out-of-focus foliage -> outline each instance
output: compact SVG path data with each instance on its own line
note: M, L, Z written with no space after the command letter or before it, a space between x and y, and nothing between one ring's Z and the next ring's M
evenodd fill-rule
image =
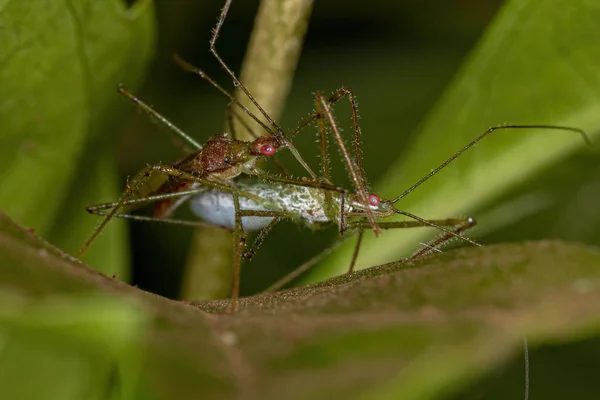
M122 104L115 94L116 84L120 82L134 87L139 84L153 52L154 34L153 4L150 0L139 1L129 9L122 0L65 2L47 1L27 2L9 1L0 2L0 144L0 208L22 223L32 228L70 252L75 252L96 223L93 218L82 218L84 207L99 198L117 196L120 184L116 182L114 154L115 128L120 121ZM128 274L125 269L126 241L122 225L116 224L89 254L88 260L97 265L107 265L106 273L118 273L122 278Z

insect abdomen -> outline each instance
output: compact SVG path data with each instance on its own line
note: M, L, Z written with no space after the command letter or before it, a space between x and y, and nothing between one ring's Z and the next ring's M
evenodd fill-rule
M194 196L189 201L190 207L193 213L206 222L212 224L230 229L235 229L235 209L232 194L215 190L208 190L204 192ZM244 216L242 219L242 224L245 231L253 231L262 229L269 224L273 218L269 217ZM241 210L266 210L268 209L255 202L250 199L239 197Z

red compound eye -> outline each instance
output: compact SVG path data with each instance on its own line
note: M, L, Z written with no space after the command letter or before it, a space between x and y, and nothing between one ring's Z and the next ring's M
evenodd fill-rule
M259 150L262 155L269 156L275 154L276 150L277 149L273 146L268 144L264 145L262 145Z
M368 197L368 201L370 205L374 206L378 206L380 204L381 200L382 199L378 196L374 194L370 194Z

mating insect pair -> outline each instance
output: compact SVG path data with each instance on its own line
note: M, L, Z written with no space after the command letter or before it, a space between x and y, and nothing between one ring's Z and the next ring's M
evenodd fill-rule
M158 122L163 124L194 148L195 152L172 165L160 164L149 166L128 182L126 191L117 202L88 207L88 211L106 217L82 247L80 256L113 217L155 221L190 226L212 224L234 231L234 277L230 311L235 311L239 292L239 276L242 257L251 258L270 231L279 222L287 219L314 229L334 223L338 225L340 234L358 232L358 240L349 270L353 269L364 230L371 229L378 235L382 229L404 228L430 226L442 231L439 237L412 255L410 260L436 251L450 239L456 238L479 245L461 234L476 223L471 218L453 218L441 220L428 220L396 208L395 204L479 141L497 129L540 128L567 130L585 134L579 129L556 126L499 126L490 128L393 200L385 200L369 192L360 156L360 131L357 106L352 91L342 88L328 98L317 92L315 112L301 121L294 130L285 133L265 111L221 58L214 47L232 0L227 0L210 41L210 51L231 78L235 86L241 89L269 124L264 123L253 113L203 72L179 58L175 58L182 68L205 79L258 124L266 132L266 136L255 135L255 140L246 142L219 135L213 136L202 146L161 115L121 87L120 92L138 105L142 111ZM283 148L288 149L311 177L300 180L289 178L282 167L282 175L273 175L256 164L258 159L272 156ZM303 159L291 141L304 129L313 123L317 124L321 161L320 174L316 174ZM354 189L350 192L331 182L329 157L327 147L329 132L339 149ZM353 139L353 152L347 149L331 107L344 97L348 99L352 111ZM173 211L188 200L192 209L204 222L172 219ZM150 217L129 213L134 209L150 203L155 203L154 215ZM260 230L252 246L245 251L246 231ZM408 217L411 221L381 221L398 214ZM248 176L251 180L239 180L240 176ZM161 177L159 184L155 185L156 176ZM237 118L230 108L230 118Z

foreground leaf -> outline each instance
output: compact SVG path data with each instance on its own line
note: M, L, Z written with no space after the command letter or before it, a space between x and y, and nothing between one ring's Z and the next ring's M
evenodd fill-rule
M100 187L95 179L108 181L115 178L111 168L101 179L94 171L108 153L101 154L98 148L114 148L112 131L120 116L115 111L115 104L122 104L114 91L119 82L134 86L139 83L153 51L154 31L152 0L139 0L129 9L123 0L91 1L34 1L0 1L0 85L2 92L0 99L0 119L3 123L0 138L0 206L17 220L47 237L55 223L58 227L61 247L74 251L67 238L82 238L90 232L96 221L90 218L88 224L57 218L64 201L70 198L69 188L77 172L82 176L75 189L77 199L83 199L82 193L106 194L107 186ZM77 208L78 221L83 214L83 205L74 200L69 205ZM86 145L93 150L86 155L86 163L78 170ZM114 198L116 194L113 186L108 197Z
M227 307L227 302L205 302L194 306L161 298L105 277L54 249L20 229L5 216L0 215L0 281L3 300L0 315L0 332L9 345L1 349L3 357L36 366L36 376L53 378L42 381L43 398L69 398L64 393L85 393L85 398L103 398L110 392L117 398L235 398L242 399L401 398L405 399L444 398L507 361L521 347L524 334L533 348L546 341L571 341L600 335L600 252L580 246L549 242L497 246L453 252L412 265L387 265L280 293L243 299L237 315L214 314ZM1 397L22 392L30 370L25 368L0 369ZM522 389L522 380L512 384ZM42 398L30 393L26 398ZM65 358L51 355L66 354Z

